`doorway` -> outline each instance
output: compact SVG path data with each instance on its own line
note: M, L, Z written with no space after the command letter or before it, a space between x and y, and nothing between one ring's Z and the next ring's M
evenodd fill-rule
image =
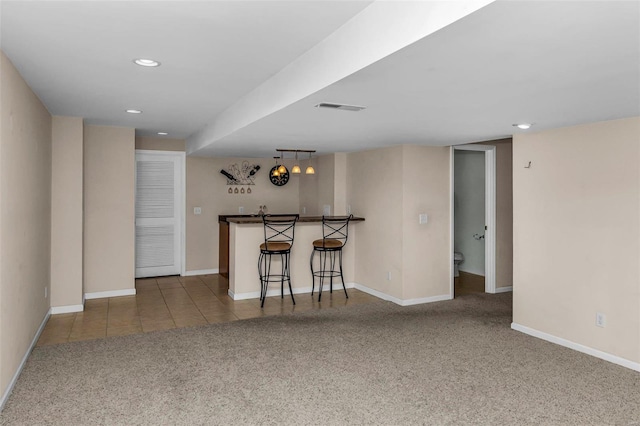
M496 148L492 146L477 145L463 145L452 147L451 188L451 240L453 246L451 276L451 298L456 296L456 281L461 284L465 281L462 290L471 291L475 289L488 293L496 293L495 261L496 229ZM455 253L460 253L464 259L458 266L460 277L456 280L454 261Z
M184 208L185 156L184 152L141 150L136 150L135 215L135 235L136 247L135 252L136 278L184 274Z

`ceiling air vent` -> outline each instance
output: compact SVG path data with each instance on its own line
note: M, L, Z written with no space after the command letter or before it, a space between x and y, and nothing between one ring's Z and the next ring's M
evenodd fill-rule
M321 108L326 108L339 110L354 111L360 111L365 109L367 107L361 106L351 105L332 103L323 102L318 104L314 107Z

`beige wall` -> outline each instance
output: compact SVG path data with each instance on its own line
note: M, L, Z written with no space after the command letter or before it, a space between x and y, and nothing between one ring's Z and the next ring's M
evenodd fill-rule
M135 258L134 205L134 190L135 142L134 129L102 126L85 126L84 132L84 288L86 293L134 289Z
M156 137L147 137L137 136L135 139L135 149L146 150L178 151L185 151L185 147L186 143L184 139L180 139Z
M311 215L317 215L322 214L322 209L318 210L318 182L321 176L328 176L325 174L320 174L320 167L315 167L317 173L313 175L305 175L305 170L306 166L304 163L300 165L302 172L299 176L303 178L298 178L299 184L299 210L300 214ZM332 181L332 175L330 175Z
M347 153L337 153L317 157L313 159L313 164L316 172L313 176L303 174L308 163L303 161L301 165L302 173L300 176L300 213L306 208L306 215L322 215L324 210L324 205L331 205L331 215L343 215L347 214L347 197L346 193L347 167Z
M337 215L345 215L348 213L347 190L347 153L336 153L334 156L334 188L332 214Z
M52 177L51 181L52 193L51 222L51 306L57 307L75 305L81 305L83 300L83 158L83 118L54 116L53 120L52 135Z
M0 262L0 395L4 395L10 383L49 309L49 300L44 297L50 282L51 226L51 116L22 78L6 56L0 51Z
M313 159L313 166L315 170L315 174L306 176L305 171L308 161L301 161L301 166L302 172L298 177L300 184L299 194L300 200L300 205L299 210L301 214L310 215L314 216L323 214L323 205L330 205L332 214L334 213L334 193L335 183L334 179L335 159L335 155L331 154L317 157Z
M271 159L220 158L186 157L186 184L187 188L186 201L186 271L218 269L218 216L225 214L239 214L239 207L244 207L244 214L258 213L259 205L266 204L270 213L297 213L299 209L299 182L307 176L303 175L291 175L289 182L284 186L278 187L270 183L268 173L275 163ZM255 185L251 186L252 194L229 194L228 189L236 186L227 186L227 179L220 173L221 169L229 170L231 164L241 164L244 160L252 164L259 164L262 168L256 173ZM202 211L201 215L194 215L194 207L201 207ZM245 191L250 186L244 186Z
M358 224L357 238L349 241L355 248L355 282L399 299L403 299L403 280L402 276L403 260L402 256L403 242L403 181L402 174L394 173L381 173L380 170L400 170L403 165L403 146L351 153L347 155L347 201L352 207L352 214L366 218L364 223ZM387 272L391 272L391 280L387 279Z
M640 118L632 118L515 136L513 145L514 235L514 323L635 362L640 362L640 174ZM605 328L596 327L595 320L597 312L605 313L607 321ZM524 168L530 162L532 167Z
M450 294L451 255L450 232L450 147L403 146L402 185L402 212L403 226L402 230L403 282L403 300L432 297L444 297ZM419 213L427 213L429 223L420 225L418 219Z
M347 181L346 204L351 206L352 214L366 218L364 223L358 224L357 238L352 242L355 246L355 282L405 302L412 303L419 299L447 299L450 294L451 252L450 232L450 149L446 147L398 146L347 154ZM428 224L420 225L417 218L420 213L428 214ZM382 174L381 170L393 170L398 172Z

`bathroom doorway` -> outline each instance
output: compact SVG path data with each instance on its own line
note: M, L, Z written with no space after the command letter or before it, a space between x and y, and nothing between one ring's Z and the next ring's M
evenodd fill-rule
M495 146L473 145L452 146L451 189L451 235L452 247L451 297L473 292L496 293L495 273L495 238L496 208L495 199L496 185Z

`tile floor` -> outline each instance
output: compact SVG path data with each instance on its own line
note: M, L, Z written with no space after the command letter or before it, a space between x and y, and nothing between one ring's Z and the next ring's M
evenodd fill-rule
M225 278L219 275L203 275L199 276L181 277L176 276L136 280L137 295L109 298L86 300L84 312L52 315L49 319L36 345L45 345L118 336L245 319L269 315L275 315L359 304L376 302L380 299L355 289L348 289L350 299L346 299L341 288L332 294L324 292L322 302L317 302L317 295L303 294L295 295L296 305L292 304L290 296L267 298L264 308L260 308L260 301L257 299L234 301L227 294L228 284Z
M478 293L485 293L485 281L483 276L473 274L460 271L459 277L454 278L454 297L465 296L463 295Z

